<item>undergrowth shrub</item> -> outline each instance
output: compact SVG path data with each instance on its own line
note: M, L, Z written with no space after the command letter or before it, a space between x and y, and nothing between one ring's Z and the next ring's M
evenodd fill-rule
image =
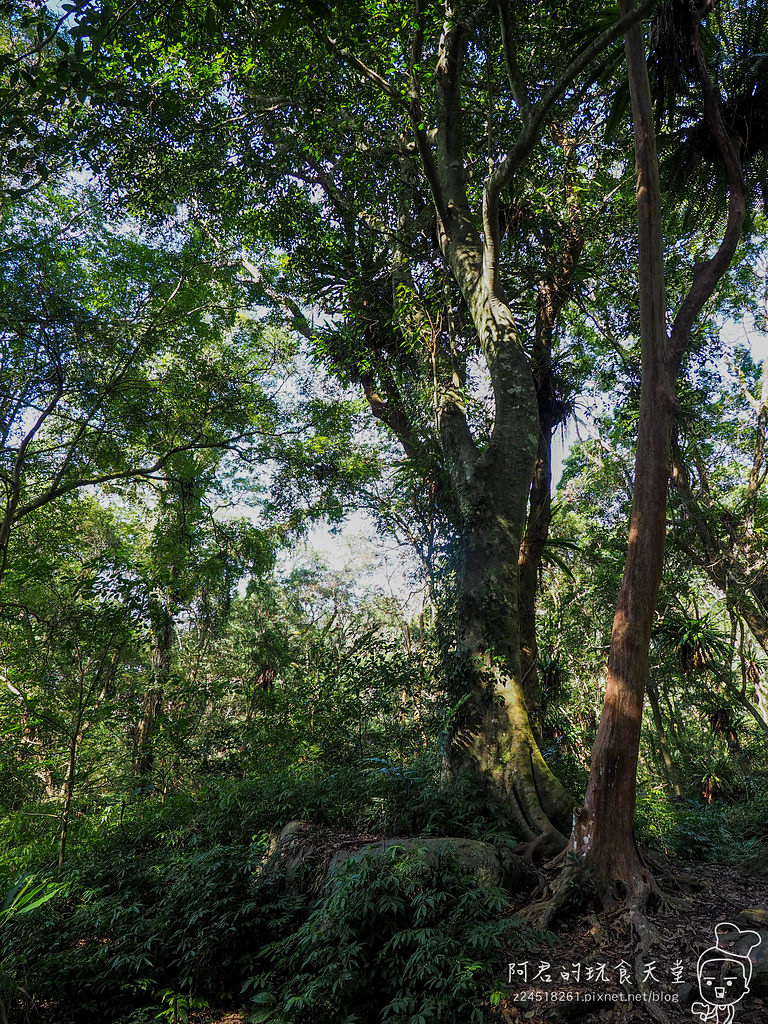
M480 1024L487 1019L490 1006L500 998L499 988L503 978L503 950L513 945L517 950L545 937L507 915L508 895L496 886L479 886L463 872L449 850L438 855L392 848L385 860L368 856L349 862L326 885L325 895L305 922L291 935L271 947L272 970L253 976L246 985L255 1008L249 1020L263 1024L296 1024L324 1020L347 1024L378 1021L384 1024L426 1024L437 1020L449 1024Z
M335 828L392 835L449 834L514 842L504 823L468 781L442 793L428 764L403 766L386 759L367 760L329 773L312 763L290 767L279 774L211 780L199 794L172 794L163 804L150 800L107 805L77 819L69 857L62 869L55 869L55 834L47 818L15 817L10 830L13 842L0 856L0 889L10 890L15 878L32 870L64 886L60 894L23 921L10 923L5 935L14 965L23 964L29 1000L17 1011L33 1015L34 1004L61 1007L57 1023L129 1020L163 1020L162 1012L188 1012L201 1001L237 1006L244 980L265 969L264 949L296 932L306 913L305 898L259 873L272 835L291 819L306 819ZM441 890L442 880L415 866L411 876L399 866L373 886L373 899L381 884L400 887L400 903L429 888L435 905L434 936L420 919L413 926L424 956L441 944L458 963L507 927L498 922L502 893L475 893L469 881L460 882L444 864L448 888ZM461 992L476 993L483 969L466 966L448 980ZM375 935L395 924L373 908L357 933L362 943L369 925ZM349 932L339 906L333 903L340 935ZM400 961L405 947L401 937L387 954ZM461 930L472 920L480 930L470 936ZM447 907L458 899L460 912ZM25 849L17 842L22 837L30 843Z
M203 813L186 799L161 808L149 806L100 837L92 836L55 876L63 890L39 912L9 924L3 937L14 963L24 965L26 1001L17 1001L17 1018L35 1020L35 1006L56 1006L56 1023L127 1020L131 1010L161 1021L163 1009L194 1006L211 999L218 1005L236 1004L244 977L253 971L261 947L281 937L303 912L304 898L269 879L255 880L270 840L267 834L237 837L216 835L209 807Z
M636 822L639 843L661 850L669 855L695 860L739 864L757 855L768 840L768 797L761 795L734 804L723 802L708 803L698 800L670 798L662 789L646 789L638 793Z

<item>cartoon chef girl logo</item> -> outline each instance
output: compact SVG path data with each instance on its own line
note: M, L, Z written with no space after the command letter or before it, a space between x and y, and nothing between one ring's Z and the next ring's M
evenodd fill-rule
M756 931L743 931L730 922L720 922L715 929L716 943L701 954L698 961L697 971L700 993L704 1002L695 1002L692 1006L692 1012L703 1022L710 1024L731 1024L734 1018L736 1004L748 993L752 972L750 953L762 940Z

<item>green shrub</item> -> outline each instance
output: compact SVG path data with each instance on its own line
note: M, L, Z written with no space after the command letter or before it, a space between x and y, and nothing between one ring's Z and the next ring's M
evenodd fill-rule
M255 882L255 873L268 846L268 836L260 834L228 843L211 833L211 816L184 799L161 808L148 805L102 836L90 835L56 877L67 889L49 902L42 913L9 922L4 939L15 964L25 964L26 988L35 1002L56 1006L60 1024L79 1021L118 1021L132 1009L151 1008L159 1021L167 1007L192 1007L196 1001L212 998L219 1004L237 1000L243 980L252 970L260 948L284 935L283 929L300 914L304 898L284 891L276 881Z
M758 853L761 845L760 840L768 837L768 829L765 824L768 799L764 796L734 804L669 798L660 788L642 790L638 795L636 822L640 844L659 849L669 855L692 859L725 863L742 863Z
M56 1007L62 1024L78 1021L162 1021L162 1013L189 1013L196 1000L237 1005L244 982L260 973L276 976L264 950L287 937L305 935L306 899L258 873L273 833L292 819L301 818L344 830L406 835L423 832L514 841L505 823L467 780L441 792L431 759L407 765L383 758L365 760L329 771L311 761L246 778L210 778L199 794L171 794L163 804L149 799L107 804L77 818L70 856L62 869L55 869L55 819L17 814L8 817L10 841L0 866L8 890L17 876L35 869L43 880L51 872L65 888L35 914L9 923L5 937L12 965L25 964L25 986L32 1000ZM423 890L434 903L434 922L390 919L374 908L357 924L359 942L372 941L389 927L393 944L387 951L373 947L366 956L380 957L383 974L389 959L400 965L389 972L390 983L404 969L411 1000L418 1000L413 964L405 968L402 956L435 957L434 987L446 969L445 985L456 990L458 1001L477 1001L491 982L472 958L505 934L510 926L503 921L503 893L475 889L446 864L441 877L407 860L371 883L372 898L386 885L399 890L401 904ZM352 907L372 868L360 868L343 886ZM392 990L390 1018L406 1020L402 996ZM348 931L338 899L319 913L339 917L338 932Z
M252 1021L298 1024L305 1021L366 1022L380 1021L389 1024L426 1024L433 1021L460 1024L484 1021L503 976L503 948L514 941L517 948L543 936L506 915L509 899L501 888L479 887L461 871L449 853L437 857L393 848L386 861L368 856L350 862L327 884L324 898L297 931L271 948L272 970L253 977L246 986L255 1003Z

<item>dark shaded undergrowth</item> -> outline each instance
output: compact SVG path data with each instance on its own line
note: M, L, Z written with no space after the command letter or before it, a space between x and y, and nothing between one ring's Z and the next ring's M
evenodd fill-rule
M326 888L310 892L262 870L275 831L299 817L362 835L464 835L514 846L515 838L468 785L441 791L429 766L404 768L379 759L332 770L311 767L242 778L212 778L195 793L94 807L79 816L67 864L56 870L50 820L29 808L3 821L3 885L9 892L22 876L59 889L32 912L1 919L3 1001L10 1021L67 1024L95 1020L127 1024L185 1020L197 1006L245 1007L252 1022L379 1021L408 1024L434 1020L463 1022L487 1020L504 992L504 950L546 941L509 914L510 895L496 886L477 886L448 855L437 862L414 853L394 853L384 866L362 857ZM668 853L698 860L739 861L759 853L768 838L768 795L728 805L673 802L651 791L641 797L638 822L642 840Z

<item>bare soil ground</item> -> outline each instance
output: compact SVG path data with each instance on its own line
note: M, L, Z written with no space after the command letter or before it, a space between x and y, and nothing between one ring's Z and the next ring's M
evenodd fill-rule
M557 922L558 944L533 951L509 952L515 975L513 998L502 1001L498 1014L502 1021L541 1024L623 1022L638 1024L652 1019L639 994L637 975L649 973L644 987L653 1006L662 1010L671 1024L691 1024L698 1021L690 1006L700 999L696 969L699 954L715 944L714 928L718 922L731 921L743 929L755 927L754 921L739 916L742 911L762 910L768 920L768 878L746 874L743 868L711 864L687 864L681 873L700 889L680 889L671 882L661 882L671 901L655 911L649 919L657 934L645 956L637 964L627 916L601 917L578 915ZM734 1008L734 1024L766 1024L768 1020L768 975L763 976ZM550 982L532 980L543 962L550 962ZM527 971L528 983L523 983L522 974ZM528 961L527 969L516 961Z

